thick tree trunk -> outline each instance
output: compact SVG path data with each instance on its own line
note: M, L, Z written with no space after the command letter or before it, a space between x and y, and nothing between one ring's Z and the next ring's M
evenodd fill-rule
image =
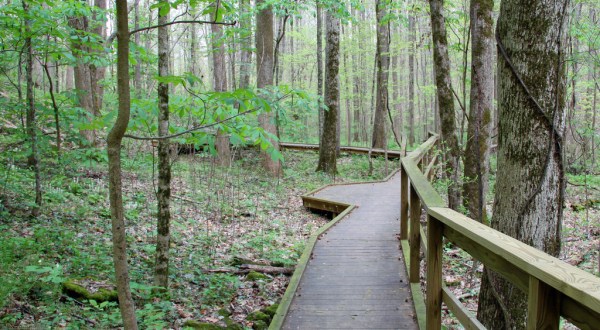
M409 26L408 30L409 36L409 53L408 57L409 67L409 85L408 108L408 124L409 128L408 137L408 145L413 146L415 143L415 134L414 130L415 126L415 109L414 105L415 101L415 54L416 50L415 47L416 41L415 20L414 13L409 12Z
M26 130L30 141L31 153L28 157L28 165L34 170L35 184L35 204L32 208L31 215L36 218L39 214L39 211L42 204L42 192L41 183L40 164L38 148L37 133L37 127L35 101L34 91L33 70L33 53L31 33L31 20L27 19L25 23L25 33L28 37L25 38L24 42L26 74L26 99L27 103L26 120ZM29 5L25 0L22 4L24 12L28 15Z
M340 20L328 11L326 14L326 61L325 65L326 69L325 102L327 109L324 116L324 122L321 148L319 150L319 158L317 171L322 171L332 175L337 173L336 161L337 161L336 141L340 108L339 103L339 56L339 42Z
M222 26L217 24L211 24L211 30L212 34L211 38L213 65L213 78L214 90L217 92L225 92L227 89L227 70L225 60L225 48L223 36ZM218 130L217 133L215 145L218 155L218 161L221 166L230 166L231 162L231 155L229 139L225 131Z
M377 52L376 56L377 62L377 88L376 103L372 136L372 148L383 148L387 145L386 123L388 100L388 78L390 59L389 55L390 35L389 23L384 20L388 12L386 5L387 1L383 0L377 0L376 5L377 31Z
M158 206L157 229L157 238L155 268L154 285L168 290L170 229L170 207L171 169L169 151L170 144L168 139L160 139L158 145L158 183L157 198ZM169 134L169 83L158 82L158 105L159 109L158 120L158 136L165 136ZM165 77L169 75L169 26L158 27L158 73L159 77ZM158 24L164 24L168 22L168 14L162 17L159 13Z
M458 180L459 151L456 132L454 98L452 93L450 71L450 63L448 53L448 46L446 32L445 19L443 15L443 0L430 0L430 10L432 31L435 74L437 90L437 97L439 104L439 110L441 122L443 152L445 165L444 178L449 182L448 191L448 197L449 207L456 210L460 204L460 200Z
M273 85L273 79L274 51L273 42L274 38L273 31L273 13L271 8L267 7L257 12L256 17L256 43L257 65L257 88L265 88ZM272 175L279 175L281 165L279 161L273 160L266 151L262 151L263 166ZM276 128L274 122L274 115L271 113L263 113L259 115L259 123L264 130L274 135L276 134ZM271 142L276 150L279 150L279 146L278 141L272 140ZM256 0L257 9L262 6L265 0Z
M113 258L115 269L115 275L120 309L125 329L130 330L137 329L137 322L135 312L135 307L130 290L127 257L127 248L122 190L121 171L121 151L122 139L128 125L130 114L129 60L129 38L127 0L117 0L116 4L117 36L117 80L118 102L118 114L114 125L108 135L107 144L108 162L109 194L112 228Z
M544 0L531 1L513 0L504 0L501 6L497 30L499 86L499 120L498 165L494 211L491 227L554 256L559 255L562 212L564 197L564 169L561 150L564 121L566 86L564 53L566 30L567 0L556 1ZM486 268L484 272L479 300L478 317L487 328L524 329L527 307L526 295Z
M487 183L489 168L489 144L491 120L491 113L493 105L493 81L494 71L492 61L494 51L493 46L493 0L471 0L470 8L471 40L472 44L470 108L464 166L463 202L470 217L481 222L487 223L485 208L485 197L487 190Z

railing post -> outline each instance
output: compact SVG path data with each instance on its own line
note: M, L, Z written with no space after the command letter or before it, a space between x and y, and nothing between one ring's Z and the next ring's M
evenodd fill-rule
M437 330L441 329L441 314L442 292L442 257L443 235L443 224L436 219L428 215L427 220L427 254L426 297L426 328L429 330Z
M527 330L542 329L558 329L560 321L560 307L559 295L555 289L533 276L529 276L529 283L528 308Z
M400 240L406 240L408 236L408 191L409 179L407 174L403 166L401 164L401 176L400 199Z
M409 242L410 246L410 262L409 279L411 283L419 283L420 263L420 227L421 205L419 197L417 193L411 185L410 188L410 238Z

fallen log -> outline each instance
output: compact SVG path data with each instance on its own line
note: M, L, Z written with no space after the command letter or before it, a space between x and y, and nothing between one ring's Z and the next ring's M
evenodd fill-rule
M257 272L265 274L277 275L281 274L286 275L292 275L294 271L294 268L282 267L278 267L263 265L246 264L242 264L236 269L228 268L204 269L203 272L206 273L226 273L239 275L243 274L247 274L251 272Z

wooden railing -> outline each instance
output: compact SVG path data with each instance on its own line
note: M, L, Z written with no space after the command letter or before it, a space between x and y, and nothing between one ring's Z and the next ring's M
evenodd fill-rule
M441 329L441 306L443 301L466 329L484 329L483 325L462 305L457 297L442 282L443 241L444 237L528 294L528 306L527 329L558 329L561 316L582 329L600 329L600 278L577 268L448 208L429 182L436 159L435 148L438 138L436 134L401 161L401 239L420 326L429 329ZM424 302L420 299L419 272L421 248L425 251L427 264L426 285L426 297ZM421 216L424 208L426 216L427 234L421 227Z

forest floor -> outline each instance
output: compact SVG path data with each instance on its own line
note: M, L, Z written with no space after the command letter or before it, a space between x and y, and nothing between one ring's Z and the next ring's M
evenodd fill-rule
M285 152L285 168L280 178L271 178L260 171L260 160L255 150L237 149L233 166L225 169L216 166L212 157L205 155L181 155L173 163L170 284L169 298L153 292L152 280L156 234L156 205L154 176L156 161L150 149L129 146L123 163L124 173L123 179L132 289L137 308L138 321L143 328L181 328L187 319L224 325L231 321L246 327L253 326L247 315L276 303L284 293L289 279L286 275L249 276L234 273L236 260L245 259L274 266L293 267L303 251L305 242L328 219L308 212L303 207L299 195L328 183L363 181L383 178L399 165L397 161L374 160L374 175L368 175L369 162L365 156L345 155L338 160L339 176L333 177L314 172L318 155L313 152ZM106 165L100 155L82 154L79 158L73 153L59 163L49 161L43 164L44 205L40 216L34 219L28 216L33 197L31 173L16 154L11 157L5 152L0 167L0 301L0 328L10 327L25 328L117 328L121 322L117 304L113 302L102 303L69 297L63 292L61 283L68 279L104 286L114 283L111 252L111 235L110 214L107 199Z
M335 178L314 172L317 156L315 152L284 152L286 164L281 178L271 178L260 171L260 160L255 150L238 149L232 167L224 169L215 165L212 157L204 155L182 155L173 161L171 272L170 297L153 293L152 280L156 231L155 167L157 162L149 148L130 145L125 153L123 177L132 288L138 311L138 320L143 328L181 328L186 320L195 320L223 325L229 320L245 327L251 327L253 323L247 316L276 303L285 291L289 278L285 275L247 276L234 273L236 260L245 259L280 267L293 267L303 251L305 240L328 220L302 208L301 194L328 183L363 181L383 178L399 165L396 161L374 160L374 175L368 175L369 162L366 157L345 155L338 160L340 174ZM61 289L61 283L68 279L83 280L100 286L114 282L111 253L110 214L107 201L106 165L99 150L97 154L72 151L60 164L49 160L43 164L44 207L40 216L32 220L28 215L33 198L31 173L18 153L3 152L0 165L0 297L0 328L116 328L121 323L118 307L114 302L101 303L68 297ZM600 217L600 177L569 176L563 227L563 249L561 259L599 276ZM468 308L475 311L482 268L460 250L447 246L444 277L447 284ZM448 316L443 320L447 328L457 328L456 320Z

